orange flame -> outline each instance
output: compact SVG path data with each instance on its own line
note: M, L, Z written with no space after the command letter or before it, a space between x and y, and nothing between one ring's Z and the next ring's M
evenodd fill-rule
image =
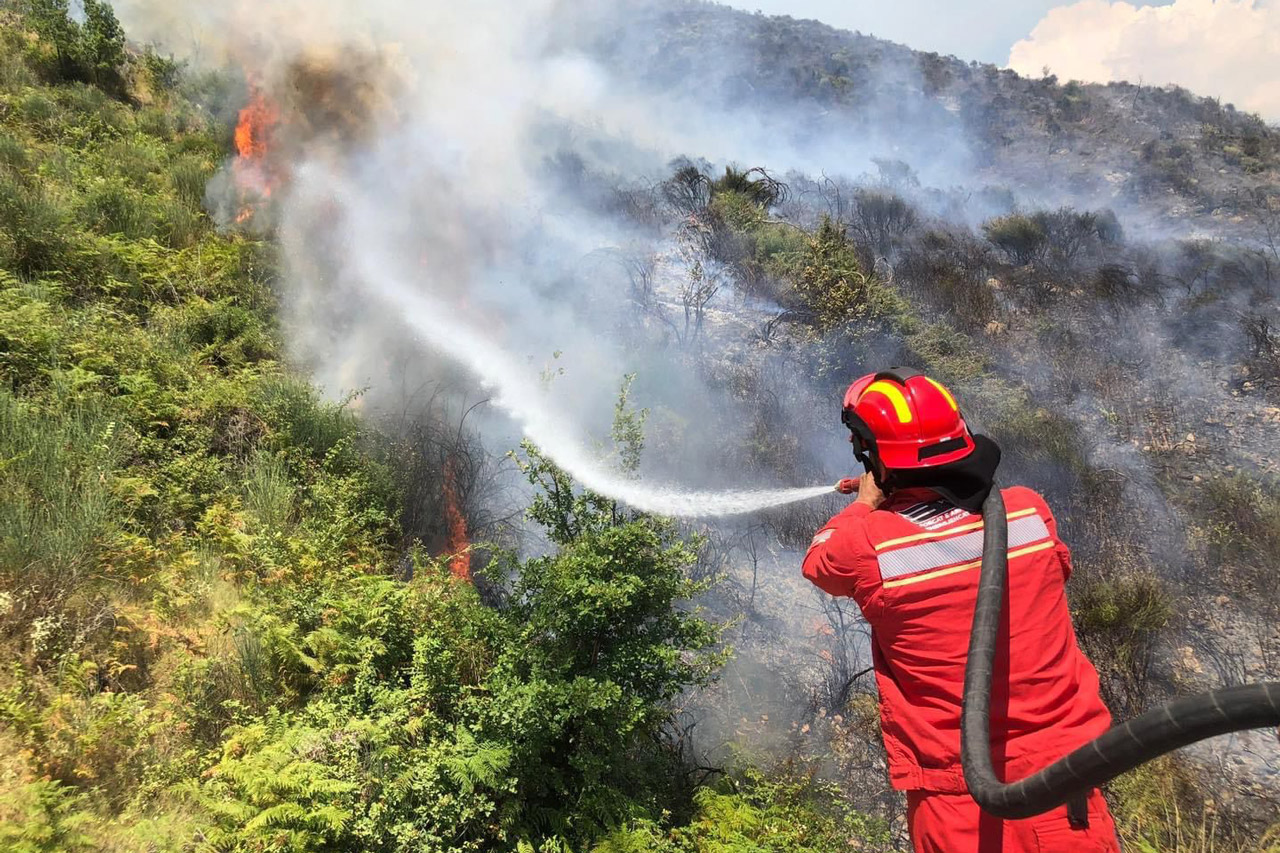
M462 510L457 488L456 464L451 456L444 466L444 483L445 513L448 526L447 543L448 552L453 555L450 559L450 570L454 577L463 580L471 580L471 569L470 544L466 517Z
M235 145L238 156L234 169L237 185L245 201L235 221L243 224L254 216L256 205L271 197L276 183L276 176L269 161L272 140L281 118L280 111L255 81L250 80L250 101L240 112L234 136Z
M268 98L257 83L250 82L250 103L239 112L239 119L235 132L235 143L237 152L241 158L249 160L262 160L267 156L271 136L280 119L279 110Z

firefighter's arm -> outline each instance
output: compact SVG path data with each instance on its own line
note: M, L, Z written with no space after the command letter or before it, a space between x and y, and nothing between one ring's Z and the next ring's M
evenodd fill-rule
M1037 494L1036 496L1037 510L1044 520L1047 528L1053 540L1056 553L1062 566L1064 582L1070 578L1072 571L1072 561L1070 549L1059 537L1055 519L1046 501Z
M832 595L854 597L861 604L869 598L879 580L878 568L866 529L866 519L874 509L868 503L855 502L828 522L814 537L803 562L803 575L821 589Z

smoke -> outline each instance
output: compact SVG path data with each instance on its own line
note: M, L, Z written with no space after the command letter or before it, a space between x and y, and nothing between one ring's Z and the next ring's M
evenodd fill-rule
M381 203L368 198L359 186L343 185L341 175L308 173L301 178L299 198L308 198L307 187L314 183L325 188L322 205L337 201L338 225L362 251L353 252L344 271L360 290L376 299L386 312L396 314L424 345L470 368L485 389L493 393L492 403L516 421L522 433L585 486L643 511L678 516L719 516L743 514L831 494L832 486L790 489L695 492L644 485L608 470L586 450L587 443L573 425L558 414L572 401L556 402L529 371L489 337L430 294L444 286L433 281L440 271L402 269L403 254L382 242L388 232L371 203L381 207Z
M1051 10L1027 38L1012 46L1008 67L1032 77L1046 67L1063 79L1075 79L1086 82L1139 81L1154 85L1175 83L1203 94L1218 96L1274 121L1280 120L1280 24L1280 5L1264 0L1179 0L1168 6L1135 5L1105 0L1085 0Z

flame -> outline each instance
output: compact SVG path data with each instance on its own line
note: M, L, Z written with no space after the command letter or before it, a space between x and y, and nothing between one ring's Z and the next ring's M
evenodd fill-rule
M238 157L234 165L235 180L243 201L235 222L243 224L253 217L258 206L271 197L279 178L270 161L273 137L281 119L280 110L255 80L249 79L250 101L239 113L234 139Z
M242 159L260 160L267 155L271 131L279 121L279 111L267 97L256 83L250 83L250 103L239 112L239 119L235 132L235 143L237 152Z
M444 484L445 514L448 527L447 540L447 550L452 556L450 560L450 570L454 577L463 580L471 580L470 555L470 544L466 517L462 510L457 488L456 464L454 458L450 457L446 462L444 470Z

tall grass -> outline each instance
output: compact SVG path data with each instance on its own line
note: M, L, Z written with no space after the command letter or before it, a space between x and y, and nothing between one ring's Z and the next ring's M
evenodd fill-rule
M115 433L116 425L91 405L72 404L51 415L19 400L7 389L0 387L0 489L5 497L0 502L0 586L10 598L10 605L0 624L23 622L44 626L44 636L33 638L33 644L51 651L67 619L62 610L94 568L100 541L111 526L115 502L110 490L110 475L118 460L119 446Z
M41 188L27 188L12 176L0 172L0 266L8 267L25 277L34 277L43 272L56 269L68 248L64 233L67 216L61 206Z

